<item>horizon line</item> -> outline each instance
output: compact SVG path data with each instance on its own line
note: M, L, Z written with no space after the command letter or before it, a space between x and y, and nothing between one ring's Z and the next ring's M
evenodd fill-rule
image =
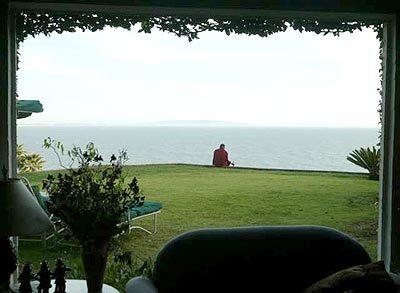
M338 125L277 125L248 124L219 125L211 125L213 124L201 125L186 124L178 125L158 125L154 123L140 124L103 124L67 123L65 124L61 123L59 124L17 124L17 127L156 127L163 128L161 127L186 128L345 128L352 129L350 128L363 129L374 129L378 130L381 128L378 126L360 126L350 125L348 126Z

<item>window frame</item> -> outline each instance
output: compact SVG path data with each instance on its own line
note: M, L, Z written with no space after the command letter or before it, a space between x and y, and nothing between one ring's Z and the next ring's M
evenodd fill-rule
M388 269L393 272L400 272L400 183L394 178L400 178L400 123L395 114L400 112L400 101L399 66L395 56L400 53L396 45L400 43L398 22L395 14L323 12L286 11L251 9L219 9L125 6L85 4L46 3L26 2L10 2L7 8L7 22L0 21L0 52L6 48L6 59L0 60L0 86L0 100L5 100L0 105L0 125L0 137L7 137L0 142L0 163L8 169L10 178L16 176L16 49L15 26L15 15L20 10L71 12L88 12L99 13L104 12L121 15L136 14L167 15L182 16L186 15L195 16L216 16L245 17L256 16L274 19L316 19L335 21L349 21L380 20L384 25L384 55L383 88L383 116L381 146L381 164L379 204L378 258L384 260Z

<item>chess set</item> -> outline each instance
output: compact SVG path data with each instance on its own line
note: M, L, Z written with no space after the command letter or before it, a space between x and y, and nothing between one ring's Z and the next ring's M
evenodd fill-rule
M57 259L54 271L52 272L47 262L42 260L39 272L36 274L33 273L31 264L29 262L24 265L18 279L20 285L18 291L21 293L28 293L33 292L32 287L32 281L37 280L39 281L39 285L37 287L37 293L49 293L50 289L52 286L51 282L53 278L54 280L55 288L54 293L66 293L66 275L68 271L71 271L71 269L67 267L61 259Z

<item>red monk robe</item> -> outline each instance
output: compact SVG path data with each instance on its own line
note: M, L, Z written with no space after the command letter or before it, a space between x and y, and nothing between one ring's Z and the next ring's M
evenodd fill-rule
M219 148L214 151L213 160L213 166L218 167L226 167L230 166L231 162L228 159L228 152L223 148Z

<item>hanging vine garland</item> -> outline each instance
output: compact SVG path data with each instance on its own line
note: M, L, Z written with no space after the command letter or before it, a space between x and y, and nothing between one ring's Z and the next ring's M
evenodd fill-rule
M157 29L161 31L172 33L179 37L185 37L190 41L199 38L199 34L206 31L213 31L224 32L228 35L233 34L257 35L263 38L278 32L283 32L290 28L302 32L313 32L326 35L331 34L337 36L345 32L353 32L357 30L362 30L363 27L369 27L379 34L382 28L382 23L378 21L362 22L343 22L312 20L289 20L267 19L258 17L240 18L212 17L193 17L161 16L136 15L130 16L101 15L96 13L80 13L80 14L23 12L18 13L16 20L17 36L18 44L30 36L34 37L39 34L49 35L54 32L60 33L67 32L74 32L78 29L84 31L88 30L93 32L104 29L106 27L118 27L130 30L136 25L140 25L139 32L150 33L153 29Z
M313 20L267 19L258 17L240 18L215 17L211 18L207 17L171 16L158 16L142 15L124 16L106 15L95 13L81 13L77 14L65 13L54 13L22 11L16 15L16 30L17 48L27 37L34 37L40 34L48 36L52 33L74 32L78 30L94 32L109 27L131 30L136 25L140 25L138 32L151 33L154 29L174 34L178 37L185 37L190 41L197 39L202 32L211 31L223 32L227 35L234 34L244 34L250 36L267 37L278 32L284 32L289 28L301 32L313 32L317 34L340 36L342 33L360 31L364 28L370 28L377 34L377 38L380 42L380 78L381 84L379 89L380 99L378 110L381 124L382 120L382 107L383 57L383 24L379 21L345 21L347 22Z

